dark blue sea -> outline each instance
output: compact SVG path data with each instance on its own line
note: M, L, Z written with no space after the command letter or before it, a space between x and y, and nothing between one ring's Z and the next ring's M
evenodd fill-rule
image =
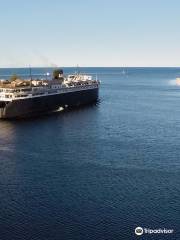
M95 105L46 115L27 119L6 121L0 119L0 240L113 240L154 239L180 239L180 87L175 84L176 77L180 76L180 68L80 68L81 72L97 75L101 81L100 94L100 101ZM137 226L149 229L174 229L173 234L144 234L140 236L135 235L134 231ZM19 74L29 74L29 69L0 69L0 75ZM31 72L36 75L52 71L52 69L34 68ZM65 68L65 73L72 73L76 69L70 68Z

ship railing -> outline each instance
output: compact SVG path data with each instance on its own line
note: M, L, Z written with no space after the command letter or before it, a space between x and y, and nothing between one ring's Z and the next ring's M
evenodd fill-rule
M0 99L2 101L8 101L6 102L12 101L13 98L12 97L2 96L1 94Z
M29 92L25 91L20 90L22 91L6 94L8 93L2 92L0 94L0 99L3 99L3 101L10 101L14 99L21 98L29 98L33 96L49 95L50 94L62 93L71 92L72 90L87 89L91 89L95 87L98 87L98 84L88 84L86 85L82 84L84 85L80 85L64 87L57 89L48 88L44 89L46 91L42 91L42 89L38 91L33 91Z

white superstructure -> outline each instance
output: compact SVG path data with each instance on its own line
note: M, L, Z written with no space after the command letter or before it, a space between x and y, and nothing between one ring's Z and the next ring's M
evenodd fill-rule
M68 75L67 77L61 77L60 79L56 80L47 80L43 79L25 80L17 79L13 81L9 81L1 80L0 83L0 101L10 102L11 101L20 99L35 98L44 96L53 95L64 93L87 90L89 89L98 88L99 84L99 80L92 80L92 76L80 74L76 74L72 75Z

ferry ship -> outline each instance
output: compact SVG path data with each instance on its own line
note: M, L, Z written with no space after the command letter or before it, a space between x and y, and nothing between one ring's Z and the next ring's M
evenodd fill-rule
M56 70L56 74L49 80L43 78L43 79L25 79L1 80L0 83L0 117L5 119L32 116L41 113L55 111L61 108L73 107L87 104L98 101L98 94L100 82L96 79L93 79L92 76L78 73L66 76L63 74L63 70Z

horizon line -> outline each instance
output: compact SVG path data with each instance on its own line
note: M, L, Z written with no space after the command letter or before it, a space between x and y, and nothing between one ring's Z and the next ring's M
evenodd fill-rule
M19 69L36 68L53 68L51 69L56 68L180 68L180 66L77 66L79 67L75 66L28 66L24 67L26 66L18 67L19 66L15 67L13 66L11 67L6 66L4 67L0 67L0 69L9 69L7 68L15 69Z

